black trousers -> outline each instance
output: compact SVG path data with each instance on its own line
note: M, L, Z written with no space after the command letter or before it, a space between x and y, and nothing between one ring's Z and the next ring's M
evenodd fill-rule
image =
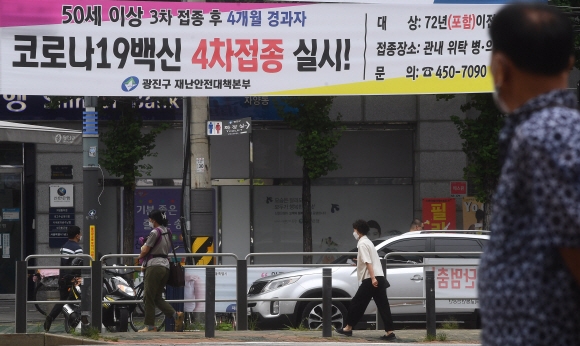
M67 281L63 278L62 278L58 280L59 288L60 300L69 300L70 293L71 283L65 282ZM63 308L64 304L55 304L54 306L48 315L49 316L51 316L53 320L56 319L61 312Z
M372 286L372 281L370 278L363 280L350 304L346 322L349 326L354 327L362 317L371 299L375 301L377 308L385 326L385 331L390 331L394 330L393 322L391 314L390 307L386 292L388 286L386 278L383 276L377 276L378 287Z

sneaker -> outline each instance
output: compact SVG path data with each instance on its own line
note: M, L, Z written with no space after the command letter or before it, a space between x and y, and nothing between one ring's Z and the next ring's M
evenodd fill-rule
M157 327L154 327L146 326L142 329L137 331L140 332L158 332Z
M49 332L53 319L51 316L47 315L44 324L44 330L45 332Z
M175 321L175 331L177 332L181 332L183 331L184 313L182 312L176 312Z
M396 339L395 333L391 333L391 334L381 336L380 339L383 340L387 341L391 341Z
M341 334L347 336L352 336L352 330L350 331L346 331L342 328L337 328L339 329L335 329L336 333Z

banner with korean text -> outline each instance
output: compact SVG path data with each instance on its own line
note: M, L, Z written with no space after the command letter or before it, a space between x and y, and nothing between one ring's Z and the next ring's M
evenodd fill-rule
M477 284L479 269L479 259L463 258L459 259L447 258L425 258L425 264L434 265L424 267L424 272L429 270L434 271L435 279L435 298L449 298L436 300L436 307L438 312L442 312L447 311L438 309L475 309L479 307ZM425 286L423 289L425 295Z
M424 230L456 230L456 203L455 198L423 198L422 203L422 217L424 224Z
M159 187L137 187L134 193L134 253L138 254L142 245L138 242L140 237L147 237L153 229L149 224L149 213L156 209L166 212L168 223L168 227L171 231L173 244L176 248L176 253L184 253L185 251L182 237L182 233L180 217L181 197L181 188ZM182 262L185 259L181 258Z
M0 95L38 95L177 96L320 95L359 95L492 92L491 73L488 65L492 46L487 30L500 4L387 4L207 3L171 2L108 1L91 2L84 0L2 0L0 8Z

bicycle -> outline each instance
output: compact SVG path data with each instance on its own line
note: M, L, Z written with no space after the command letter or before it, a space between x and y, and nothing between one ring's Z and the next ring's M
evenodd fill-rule
M33 301L48 301L53 300L57 301L60 300L59 285L58 286L59 276L59 269L40 269L33 275L33 282L35 282L35 286L33 296ZM55 304L53 303L36 303L35 306L38 312L45 316L51 311Z
M58 283L59 277L59 270L43 269L39 269L34 275L33 281L35 282L34 297L32 298L36 301L41 301L60 300L60 296ZM144 280L136 285L134 279L128 276L133 272L126 271L123 275L126 277L128 283L133 289L135 293L135 300L140 301L136 303L136 307L129 316L129 324L135 332L145 327L144 321L145 309L143 301L144 293ZM155 311L155 320L154 325L160 330L165 326L165 315L156 306ZM37 303L35 306L38 312L45 316L51 311L55 304L53 303ZM165 298L165 291L162 296Z

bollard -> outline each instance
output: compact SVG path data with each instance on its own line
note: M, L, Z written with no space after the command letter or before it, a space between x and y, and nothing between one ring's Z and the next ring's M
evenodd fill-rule
M322 314L323 324L322 322L323 337L332 337L332 273L332 268L323 268L322 275L323 280L322 303Z
M27 310L27 291L26 287L27 283L27 265L26 261L16 261L16 276L15 299L15 320L16 324L15 333L26 333L27 329L27 318L26 314Z
M211 338L215 337L215 267L207 267L206 270L206 281L205 314L205 337Z
M244 258L244 260L237 260L236 277L236 283L237 287L236 291L237 295L236 310L237 326L237 330L248 330L247 299L247 262Z
M426 290L426 319L427 335L436 336L436 318L435 295L435 286L434 271L426 271L425 292Z
M102 264L99 260L91 261L91 278L92 276L91 286L92 296L96 298L91 300L91 305L90 312L91 320L90 318L91 327L97 330L102 330L102 301L100 297L102 297L102 287L103 283L102 276Z
M90 313L91 307L91 290L92 292L91 281L92 281L91 277L84 277L87 275L83 275L83 282L81 288L81 334L85 336L89 335L90 329L90 324L89 322L91 317Z
M384 330L385 328L384 322L381 317L378 309L377 308L376 315L376 330ZM383 272L385 279L387 278L386 273L386 263L387 263L386 259L382 258L380 260L382 266Z

